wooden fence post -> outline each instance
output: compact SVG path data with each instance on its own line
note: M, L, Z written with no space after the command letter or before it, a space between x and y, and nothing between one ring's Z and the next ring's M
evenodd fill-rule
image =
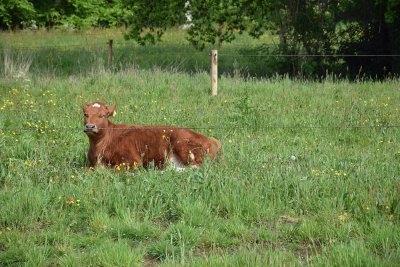
M108 66L111 71L112 67L113 53L112 47L113 43L113 41L111 38L108 42Z
M218 54L217 50L212 50L211 53L211 88L212 96L216 96L217 95L218 87Z

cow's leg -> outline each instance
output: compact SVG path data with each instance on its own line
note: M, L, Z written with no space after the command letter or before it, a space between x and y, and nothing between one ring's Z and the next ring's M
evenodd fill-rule
M179 171L183 171L185 169L183 164L179 156L177 156L174 152L170 152L168 156L168 160L175 170Z
M177 159L184 165L198 166L202 164L203 161L204 149L200 144L196 144L190 141L189 141L184 145L174 147L173 152Z
M143 163L142 158L138 155L133 155L129 160L130 170L132 171L139 167L143 167Z
M205 155L211 158L210 159L214 160L218 155L222 154L222 144L218 140L213 138L209 138L206 142L202 143L198 143L190 141L184 146L176 150L178 155L183 163L189 165L195 166L199 166L203 163Z

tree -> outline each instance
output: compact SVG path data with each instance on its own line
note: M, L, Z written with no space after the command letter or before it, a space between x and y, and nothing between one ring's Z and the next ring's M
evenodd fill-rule
M384 55L396 54L393 45L397 37L389 32L395 31L400 29L400 24L388 23L390 20L384 18L390 14L399 21L399 11L400 1L374 0L343 0L331 2L332 1L300 1L300 13L297 20L293 24L294 33L298 38L299 43L302 45L307 53L317 54L360 55L378 55L376 56L361 57L347 56L325 59L330 65L337 63L343 59L345 63L341 67L348 67L350 76L362 73L371 76L381 77L394 70L394 66L395 58L379 56ZM304 15L308 23L303 24L301 19ZM389 7L390 2L393 2L391 7ZM397 12L395 7L397 2ZM338 71L342 72L343 68Z
M126 25L127 23L126 17L130 13L122 4L122 0L4 0L0 2L0 29L11 29L26 28L32 25L39 27L48 27L61 26L74 28L89 27L108 27Z
M123 7L121 0L68 0L61 11L63 14L59 20L59 24L70 25L73 27L79 28L84 27L107 27L120 26L126 23L125 18L129 12L125 9Z
M135 39L139 44L143 45L147 43L154 43L160 40L166 29L175 25L183 23L185 20L185 0L163 0L157 1L135 0L123 0L124 5L130 12L127 20L130 25L130 31L124 36L128 39Z
M26 0L4 0L0 2L0 29L15 29L22 26L22 22L29 22L35 18L36 12L33 5L30 1Z
M280 42L276 52L287 54L323 55L330 54L395 54L399 51L400 35L400 0L273 0L269 1L255 0L213 0L192 0L188 1L176 0L151 1L135 0L124 0L133 12L130 22L132 26L127 38L135 39L141 44L158 41L168 27L183 23L185 12L190 12L192 18L187 39L197 48L202 49L207 44L220 46L225 42L230 42L234 40L236 32L248 31L253 37L258 37L268 30L278 34ZM382 75L391 70L400 71L400 62L399 58L381 57L339 57L306 57L304 61L288 59L292 73L307 70L311 74L325 74L325 70L329 65L333 71L337 67L339 72L343 72L343 68L348 66L351 73L358 73L361 67L365 73Z
M388 29L388 34L390 49L391 53L394 54L399 55L400 53L400 0L389 0L388 1L384 16ZM393 72L400 73L400 57L394 57L392 63Z
M129 21L130 25L129 33L126 35L127 39L134 39L140 44L153 43L160 40L163 34L167 28L185 23L187 18L186 15L190 14L191 20L187 38L192 45L199 49L203 49L206 44L216 45L219 47L225 42L230 42L235 39L235 33L247 30L255 35L260 35L265 22L264 9L259 7L267 6L266 1L258 0L253 1L249 0L181 0L168 0L156 1L134 0L124 0L124 3L128 9L132 11Z
M188 31L188 39L192 45L199 49L203 49L206 43L212 44L212 45L216 44L220 48L223 42L231 42L235 37L235 30L242 31L245 29L245 20L241 14L241 8L244 1L220 0L219 1L213 0L207 0L203 1L190 1L185 10L191 15L191 26Z

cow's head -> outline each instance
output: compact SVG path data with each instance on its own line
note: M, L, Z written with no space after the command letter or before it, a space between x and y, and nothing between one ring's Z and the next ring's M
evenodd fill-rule
M98 134L103 128L107 128L109 126L109 122L108 118L114 114L116 106L115 103L112 107L107 107L104 103L98 102L94 102L92 103L88 103L83 106L84 120L84 132L89 135L94 134Z

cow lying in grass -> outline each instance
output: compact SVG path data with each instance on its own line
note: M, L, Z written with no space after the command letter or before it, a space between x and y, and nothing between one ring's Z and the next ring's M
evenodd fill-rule
M180 170L187 166L198 166L202 164L206 156L215 159L222 146L220 142L214 138L205 136L195 132L191 129L168 126L147 126L116 124L112 123L108 118L114 114L116 105L108 107L103 103L95 102L83 105L84 119L84 131L89 138L89 143L88 158L90 167L95 167L101 165L113 167L118 167L122 166L126 169L140 166L146 168L151 165L160 168L164 167L167 163L171 163L176 169Z

